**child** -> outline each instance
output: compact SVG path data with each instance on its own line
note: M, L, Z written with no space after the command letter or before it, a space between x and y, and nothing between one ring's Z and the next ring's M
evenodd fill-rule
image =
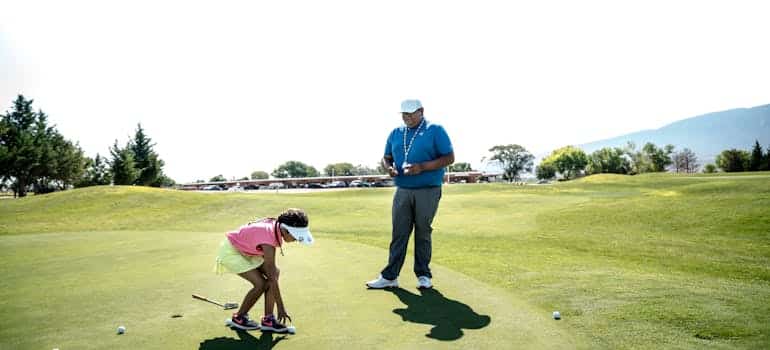
M313 243L313 238L308 228L309 221L305 212L301 209L289 208L276 218L264 218L241 227L239 230L227 233L220 246L217 258L217 272L222 273L224 269L237 274L251 283L253 287L247 292L239 309L232 317L229 324L240 329L249 330L261 328L262 331L288 332L288 328L284 324L287 319L291 322L291 318L287 313L282 300L278 282L280 272L275 261L276 246L283 254L281 246L283 241L288 242L298 241L309 245ZM263 293L265 294L265 310L260 325L250 319L247 314ZM273 315L273 309L277 304L277 317Z

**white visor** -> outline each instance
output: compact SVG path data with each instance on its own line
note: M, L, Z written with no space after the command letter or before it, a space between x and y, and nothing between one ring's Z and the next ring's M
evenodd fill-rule
M290 234L293 237L299 242L303 243L307 245L311 245L314 241L314 240L308 227L295 227L291 226L281 223L281 227L287 230Z

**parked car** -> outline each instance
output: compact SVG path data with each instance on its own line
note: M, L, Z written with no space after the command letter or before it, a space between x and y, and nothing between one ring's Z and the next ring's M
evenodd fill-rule
M385 181L380 181L376 182L371 186L374 187L390 187L394 186L394 184L392 180L387 180Z
M220 191L224 190L223 188L218 185L210 185L203 187L202 190L207 191Z
M244 187L245 190L258 190L259 188L259 186L254 184L249 184Z
M342 188L347 187L347 184L343 181L333 181L326 186L328 188Z
M349 187L371 187L371 184L367 182L360 180L354 180L350 182Z
M306 188L324 188L324 186L322 184L318 183L308 183L306 186Z
M281 189L285 188L285 187L284 183L280 182L273 182L268 185L268 189Z

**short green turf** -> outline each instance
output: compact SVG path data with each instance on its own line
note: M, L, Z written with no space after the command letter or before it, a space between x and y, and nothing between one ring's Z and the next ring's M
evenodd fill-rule
M279 193L195 193L132 187L95 187L0 202L0 278L0 348L191 348L214 349L263 348L335 348L343 344L381 348L481 348L513 346L524 348L769 348L770 342L770 176L763 172L738 175L680 175L662 174L635 176L602 175L546 186L511 186L504 184L447 185L434 226L434 265L438 295L419 295L408 262L402 272L403 292L364 291L362 282L376 276L386 258L390 232L390 201L393 189L365 189L297 194ZM309 248L292 246L278 264L284 267L287 304L297 317L299 334L287 338L229 331L222 325L226 312L190 299L193 292L239 301L246 287L236 276L214 276L210 262L222 233L255 217L272 215L289 206L307 208L319 245ZM419 316L454 307L474 322L448 316L424 319ZM327 323L348 325L352 332L330 330ZM115 328L124 322L129 331L121 337L114 334ZM561 310L562 321L548 319L553 310ZM471 328L446 325L464 323Z

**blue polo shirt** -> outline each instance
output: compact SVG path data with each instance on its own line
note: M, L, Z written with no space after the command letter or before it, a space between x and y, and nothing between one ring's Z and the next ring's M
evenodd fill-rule
M425 120L423 127L409 128L403 126L395 128L388 137L384 154L393 157L395 166L399 175L394 178L396 186L411 189L442 186L445 168L428 171L424 171L418 175L403 175L402 165L404 161L404 132L406 132L406 142L407 146L414 139L409 152L407 161L411 164L430 161L449 154L454 151L448 135L442 126ZM419 132L415 138L414 136L419 128Z

